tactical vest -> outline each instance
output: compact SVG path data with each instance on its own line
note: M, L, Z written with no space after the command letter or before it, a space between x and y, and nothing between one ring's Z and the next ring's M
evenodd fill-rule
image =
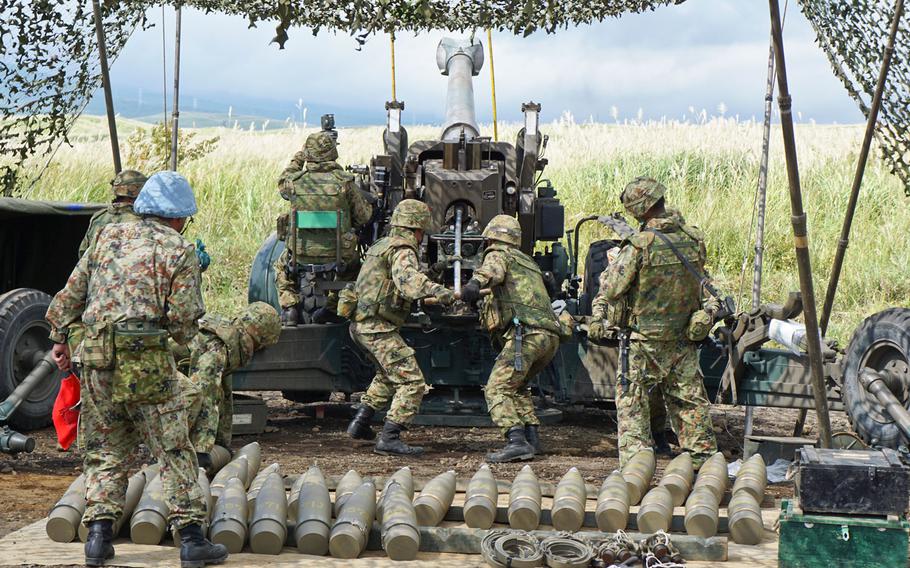
M342 236L342 259L348 262L355 260L357 255L356 238L351 231L351 206L346 189L346 184L351 181L352 177L341 169L323 172L304 171L291 177L295 190L295 195L291 196L291 203L298 213L297 223L290 224L297 229L297 241L296 245L298 258L324 259L328 262L336 258L336 235L337 213L340 210L340 232Z
M417 246L412 240L396 235L390 235L379 240L367 250L364 262L355 285L355 292L357 296L357 305L354 321L359 322L372 317L378 317L386 320L396 326L401 326L411 311L411 300L400 294L391 277L392 257L400 248L408 248L417 253Z
M641 266L632 291L632 327L645 338L659 340L675 340L683 338L690 316L700 308L700 284L666 243L646 229L632 240L632 244L641 251ZM674 229L661 231L673 244L699 271L703 271L704 263L700 255L700 239L697 233L678 227Z
M208 332L218 337L226 347L228 355L227 367L223 374L228 374L245 365L252 354L252 349L248 354L242 344L242 336L245 335L234 323L231 319L215 314L209 314L199 320L199 327L201 331Z
M522 252L517 248L502 244L495 244L486 248L485 254L497 250L507 257L507 270L504 282L493 288L493 306L498 305L499 318L504 328L508 328L516 317L520 323L526 326L547 330L556 333L560 333L560 325L552 308L549 296L544 283L541 269L533 258Z

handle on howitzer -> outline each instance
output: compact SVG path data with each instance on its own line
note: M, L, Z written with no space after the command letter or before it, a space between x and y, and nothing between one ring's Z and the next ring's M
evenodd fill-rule
M437 298L433 296L428 296L430 297L423 298L422 301L425 305L436 305L440 303ZM492 289L484 288L479 291L480 296L483 297L488 296L492 294ZM461 292L455 292L455 299L460 301L461 297Z

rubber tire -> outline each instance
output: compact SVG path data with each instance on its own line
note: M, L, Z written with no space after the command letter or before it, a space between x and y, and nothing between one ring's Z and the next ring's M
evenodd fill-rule
M0 402L14 390L18 383L13 375L13 357L14 343L20 339L22 332L35 327L43 328L42 335L45 338L51 329L44 319L52 297L38 290L22 288L12 290L0 296ZM56 373L48 379L52 382L41 386L27 399L23 401L10 420L10 426L17 430L28 431L43 428L51 424L52 409L59 389L60 373ZM50 349L52 343L47 339L46 348Z
M886 344L901 354L904 360L910 362L910 308L890 308L866 318L854 332L845 354L843 368L843 383L841 395L847 415L854 430L867 444L895 448L906 442L896 424L888 418L883 419L879 414L884 411L876 399L868 393L858 379L859 372L869 356L874 355L873 346Z

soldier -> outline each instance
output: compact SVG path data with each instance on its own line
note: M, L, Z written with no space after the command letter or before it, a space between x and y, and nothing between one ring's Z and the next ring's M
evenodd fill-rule
M620 197L625 209L642 223L642 230L624 242L614 262L602 273L597 302L605 301L618 310L624 302L629 315L628 325L632 332L629 353L629 385L618 385L617 401L620 460L623 464L642 448L652 446L648 393L656 387L660 388L682 449L690 452L697 467L717 449L706 392L698 373L698 357L696 345L685 336L690 317L702 307L700 283L689 272L671 248L655 232L665 234L671 245L702 271L707 256L701 231L685 224L679 212L665 209L666 188L651 178L636 178L626 186Z
M284 238L290 248L296 241L296 267L292 266L294 257L288 247L275 264L276 282L284 319L295 325L299 316L297 305L300 301L296 274L299 266L305 264L328 264L336 261L336 212L341 212L341 258L345 267L335 275L338 280L351 280L356 277L359 266L358 239L354 229L369 222L372 216L372 206L355 186L353 175L343 170L336 160L338 156L336 143L330 132L320 131L308 136L303 150L297 153L279 178L279 191L283 199L290 201L293 209L298 212L298 222L287 222L287 232L297 230L295 238L288 235ZM325 306L313 313L313 321L318 324L336 320L337 294L333 291L328 294Z
M372 439L376 436L369 424L375 412L391 403L381 435L375 446L375 452L384 455L420 455L423 448L409 446L400 440L400 434L416 415L427 388L412 349L403 340L398 331L409 314L412 301L433 296L442 304L452 304L455 294L443 285L433 282L420 272L417 251L430 222L430 211L425 203L410 198L400 202L392 214L390 234L374 243L366 253L364 265L354 287L357 303L350 327L351 336L370 356L376 367L376 374L348 428L349 435L356 439Z
M188 399L190 439L197 454L200 467L210 468L211 462L209 454L216 443L227 448L231 441L232 415L232 386L231 373L248 364L255 351L277 343L281 329L278 313L271 305L261 302L254 302L248 306L241 316L233 319L209 313L199 321L199 332L190 344L189 387L185 391Z
M82 321L86 331L82 346L82 400L80 426L86 482L86 509L82 520L90 530L85 546L86 565L99 566L114 556L112 524L123 512L129 466L140 443L144 443L158 460L165 498L170 510L169 523L180 530L182 567L196 568L226 560L227 548L207 542L201 529L206 520L205 502L197 481L197 461L188 437L186 413L177 388L175 363L167 347L168 336L185 345L197 332L197 321L204 311L200 288L199 264L192 245L180 235L189 217L197 210L192 190L185 178L174 172L158 172L147 181L134 204L141 221L104 226L50 305L46 318L50 324L54 358L61 369L71 366L66 341L69 325Z
M140 217L133 212L133 204L135 200L147 179L143 174L135 170L123 170L116 175L111 182L112 189L115 197L107 208L96 213L92 217L85 235L79 247L79 257L83 256L102 228L108 224L138 221Z
M485 388L485 398L492 420L501 430L508 443L502 450L487 455L486 460L495 463L531 459L540 449L537 419L528 384L553 358L559 346L560 324L552 308L539 266L530 256L520 251L521 227L516 219L507 215L498 215L489 222L483 233L488 245L485 249L482 266L474 271L471 280L462 288L461 299L470 303L480 298L480 288L492 287L492 296L486 299L481 315L483 325L494 334L494 343L501 347Z

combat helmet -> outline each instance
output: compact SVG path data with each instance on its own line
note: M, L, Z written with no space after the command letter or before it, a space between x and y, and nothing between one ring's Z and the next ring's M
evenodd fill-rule
M197 207L193 191L188 181L179 173L172 171L161 171L151 176L144 184L133 206L135 213L142 215L151 215L164 218L186 218L196 213Z
M620 195L620 200L627 211L635 217L639 219L643 218L647 212L661 199L666 195L666 187L655 179L646 177L637 177L628 184Z
M483 231L482 236L487 239L498 241L514 246L520 246L521 242L521 228L517 219L508 215L501 214L496 216L491 220Z
M391 221L392 226L428 231L429 229L431 218L429 207L423 202L413 199L405 199L399 203L392 214Z
M139 194L147 179L141 172L134 170L124 170L116 174L111 183L112 189L115 196L135 199Z
M269 346L277 343L281 329L280 319L276 310L269 304L262 302L255 302L250 304L239 318L239 322L245 333L252 339L254 350Z
M337 160L338 156L337 145L335 139L327 131L319 131L308 136L304 146L304 157L307 162L329 162Z

